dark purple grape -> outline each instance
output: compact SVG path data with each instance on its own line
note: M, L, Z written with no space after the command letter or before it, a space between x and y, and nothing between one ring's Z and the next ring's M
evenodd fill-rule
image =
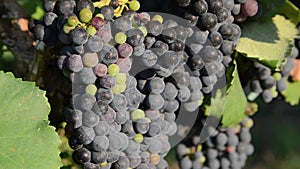
M157 36L161 34L163 30L163 26L160 22L156 21L150 21L146 26L148 33L149 34L155 36Z
M87 31L83 28L78 27L71 31L71 38L73 42L80 45L81 44L85 44L88 40L88 35Z
M234 33L234 32L233 28L231 24L225 24L221 26L218 30L218 33L219 31L222 36L224 38L222 39L229 40L233 37Z
M72 136L68 139L68 143L70 147L74 150L76 150L82 148L83 144L82 146L82 143L79 142L76 137Z
M56 4L60 13L64 15L72 14L74 9L76 5L76 4L75 0L58 0L57 4Z
M91 154L91 161L97 164L99 164L103 163L107 160L108 156L106 151L100 151L94 152L94 150Z
M207 13L203 14L200 18L200 22L198 22L199 26L199 27L204 29L209 30L216 26L217 22L217 16L214 14L210 13Z
M82 126L78 128L75 131L75 137L79 140L77 141L83 144L89 144L94 140L95 136L96 136L94 131L93 128Z
M108 65L114 63L116 63L118 59L118 53L117 49L113 46L108 45L104 45L103 49L99 52L98 51L98 55L100 58L104 58L102 60L102 62Z
M91 159L91 153L88 149L84 148L80 148L80 149L74 151L73 153L73 157L77 162L82 164L90 161Z
M103 46L103 42L101 38L99 36L95 35L90 37L85 45L86 49L85 52L98 52L102 50Z
M158 40L158 41L155 42L152 47L151 50L157 54L159 56L163 55L165 53L169 50L169 48L168 44Z
M100 9L100 13L104 15L104 19L107 20L112 20L114 16L114 8L110 6L105 6Z
M111 102L113 98L113 94L111 90L109 89L99 88L97 93L96 96L96 97L98 101L102 101L103 103L107 103L107 104Z
M132 29L130 29L130 30L126 32L127 38L127 43L128 43L133 46L138 46L142 44L144 40L144 36L142 31L140 29L136 28Z
M192 0L176 0L179 6L185 7L189 5L191 1Z
M47 12L44 16L44 18L43 19L46 26L51 26L49 27L54 26L57 24L55 22L58 16L54 13L52 12Z
M188 63L192 70L201 70L205 64L202 58L198 55L196 55L192 56L189 60Z
M218 51L215 47L210 46L206 46L202 48L200 52L200 56L205 63L212 62L217 60L219 56L219 52Z
M170 50L175 51L177 52L182 51L185 49L185 45L183 41L176 40L170 44L169 47Z
M76 9L78 13L83 9L86 8L90 9L92 12L93 14L95 10L95 8L92 1L90 0L79 0L76 5Z
M225 8L224 8L216 14L218 19L218 22L223 22L224 21L230 16L228 10Z
M99 82L100 87L107 88L105 89L110 89L114 87L116 83L115 80L116 79L112 76L107 74L107 75L102 76L99 81Z
M223 6L223 1L221 0L209 0L208 3L208 10L211 12L216 14L217 13L222 10Z
M223 40L223 39L222 35L218 32L212 32L211 34L210 32L209 39L213 46L217 47L218 46L222 44Z
M194 8L195 12L199 15L202 15L206 13L208 9L208 5L206 1L202 0L198 0L200 1L196 1L194 4Z
M170 43L175 42L173 41L177 38L177 34L176 31L172 28L167 28L169 29L164 29L161 34L160 36L162 40L168 43Z
M44 0L43 2L43 6L46 12L53 12L55 5L58 0Z
M93 112L91 111L87 111L83 113L82 122L83 125L89 127L93 127L97 125L99 121L99 116Z

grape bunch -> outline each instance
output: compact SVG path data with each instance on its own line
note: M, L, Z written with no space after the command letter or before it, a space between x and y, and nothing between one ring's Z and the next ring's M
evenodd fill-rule
M106 23L107 28L108 39L104 40L100 35L92 35L83 46L83 52L77 51L72 54L72 50L60 56L58 62L59 67L66 71L70 71L70 77L73 87L73 106L66 111L66 118L68 125L70 138L69 143L74 150L73 157L75 161L83 165L84 168L119 168L167 168L167 162L162 158L167 155L171 147L168 140L168 136L174 135L177 129L175 121L175 110L171 110L172 106L165 102L161 95L165 87L164 81L158 77L149 80L148 90L151 94L141 92L139 83L141 80L134 76L134 60L142 59L144 65L150 67L155 63L153 59L146 50L152 51L144 43L145 38L159 26L163 26L160 22L161 16L155 16L151 19L147 13L142 13L128 12L115 20ZM142 71L138 75L144 74L146 77L148 73ZM169 106L169 109L163 109L165 105ZM154 23L151 27L150 23Z
M263 100L263 101L267 103L271 102L274 98L276 98L286 89L287 85L287 80L289 80L290 75L295 65L295 60L299 53L298 49L294 46L292 54L289 57L284 60L284 62L279 71L275 70L271 70L270 68L259 63L254 63L255 72L253 77L254 77L249 83L250 91L248 95L248 99L252 101L258 97L259 95Z
M114 17L118 17L127 10L137 11L140 7L139 1L135 0L124 0L120 1L116 0L99 0L95 2L88 0L44 0L43 5L45 12L46 12L44 16L43 21L32 21L30 24L30 29L34 34L36 39L44 42L48 46L56 47L61 48L61 46L66 46L71 49L82 54L83 50L83 44L86 44L90 36L99 35L101 39L105 42L109 38L106 32L107 32L106 22L113 20ZM96 39L92 39L98 43L101 43ZM92 49L95 50L101 50L101 45L98 49Z
M72 83L72 95L71 104L65 111L67 125L66 130L69 137L69 145L74 150L73 159L86 169L113 168L129 168L148 169L156 168L163 169L169 167L164 158L171 149L169 137L175 135L178 127L175 121L179 113L188 113L197 111L205 96L211 94L214 89L224 87L224 80L227 67L231 65L232 59L231 55L241 35L241 31L238 25L234 24L227 5L221 1L200 1L204 6L202 15L198 14L199 18L196 25L201 29L194 27L190 19L181 21L169 17L145 12L136 13L140 6L138 0L103 0L95 2L88 0L44 0L44 6L46 13L42 21L36 21L32 23L31 28L37 40L42 41L48 46L53 47L52 52L58 55L57 62L58 67L62 72Z
M248 17L252 17L258 14L260 5L257 0L194 0L177 0L178 5L181 9L180 15L184 16L188 20L190 20L191 24L210 29L215 26L214 24L222 22L228 19L232 22L244 22ZM203 25L203 21L207 21L204 23L207 25Z
M238 8L242 2L231 0L224 1L220 0L199 0L195 1L185 0L176 0L182 12L180 15L189 21L189 26L196 26L201 30L194 31L193 36L188 39L189 46L186 50L187 54L191 56L190 63L195 74L199 76L203 84L203 93L210 94L216 84L218 84L224 76L227 67L231 65L233 59L232 55L241 35L241 30L239 26L234 23L233 9ZM201 62L205 64L204 65L203 69L196 65ZM202 60L200 62L199 55Z
M244 167L247 159L254 151L254 147L251 143L251 136L250 129L253 125L253 120L247 116L241 123L235 126L227 128L223 128L220 126L216 129L208 124L205 132L211 136L203 143L199 135L194 135L180 143L177 147L177 157L179 165L181 169L189 169L193 168L202 169L240 169Z

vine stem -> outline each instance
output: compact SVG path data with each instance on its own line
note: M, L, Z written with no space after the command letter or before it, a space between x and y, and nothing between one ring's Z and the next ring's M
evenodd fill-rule
M13 53L14 57L14 61L13 73L18 77L23 77L23 79L28 80L26 77L29 74L31 65L34 59L34 42L31 34L28 29L29 16L25 9L15 0L0 0L0 38L3 44L7 46L9 50Z

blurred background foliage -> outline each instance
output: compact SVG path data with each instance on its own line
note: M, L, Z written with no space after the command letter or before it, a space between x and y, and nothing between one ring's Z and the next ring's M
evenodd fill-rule
M259 103L259 110L253 117L255 124L252 130L253 141L255 148L255 153L250 158L245 169L300 169L300 105L292 107L282 100L276 100L267 105L262 102ZM167 0L162 4L160 0L140 0L142 7L141 11L162 12L166 12L172 11L172 7L175 3L174 0ZM31 17L35 19L41 19L43 16L42 0L17 0L19 4L23 6ZM7 47L0 42L0 70L9 71L13 69L12 64L14 60L14 56L7 48ZM300 6L300 0L290 0L296 5ZM300 92L299 90L294 92Z

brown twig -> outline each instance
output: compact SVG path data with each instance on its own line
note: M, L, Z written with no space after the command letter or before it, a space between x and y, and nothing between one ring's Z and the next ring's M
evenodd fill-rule
M14 55L15 60L12 72L18 77L21 77L25 79L28 74L30 70L30 66L34 59L34 49L32 36L28 30L28 20L29 16L23 7L19 5L16 0L1 0L0 3L0 38L3 44L5 44L8 48Z

